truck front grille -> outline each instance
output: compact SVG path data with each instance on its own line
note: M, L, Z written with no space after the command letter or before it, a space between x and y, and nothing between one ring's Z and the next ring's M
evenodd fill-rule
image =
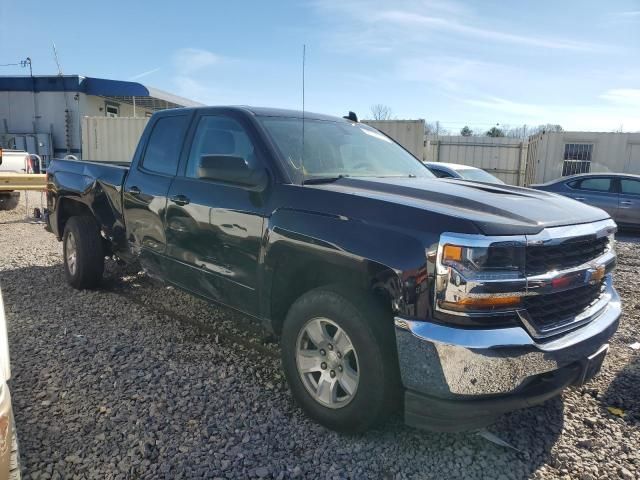
M528 246L526 249L526 272L527 276L542 274L550 271L567 269L581 265L602 255L606 250L608 246L608 237L603 237L596 239L592 237L576 237L557 245L541 246Z
M529 317L536 327L546 329L557 325L559 326L571 320L581 313L598 300L603 293L605 288L604 281L594 285L587 285L557 293L538 295L525 297L524 301L524 305L528 313Z

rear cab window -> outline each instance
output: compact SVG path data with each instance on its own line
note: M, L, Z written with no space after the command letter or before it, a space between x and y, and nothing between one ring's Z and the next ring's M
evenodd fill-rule
M188 115L171 115L173 116L162 117L157 120L151 132L141 163L142 168L151 172L172 176L176 175L180 154L186 131L188 119Z

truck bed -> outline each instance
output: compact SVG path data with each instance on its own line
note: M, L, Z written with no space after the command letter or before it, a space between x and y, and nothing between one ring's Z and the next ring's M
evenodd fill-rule
M85 205L97 217L112 228L117 229L124 226L124 220L122 216L122 186L130 168L126 166L101 162L53 159L47 171L48 189L55 192L55 196L66 201L78 202ZM55 219L51 219L51 228L58 238L63 234L57 227ZM50 210L54 210L52 205L48 205Z

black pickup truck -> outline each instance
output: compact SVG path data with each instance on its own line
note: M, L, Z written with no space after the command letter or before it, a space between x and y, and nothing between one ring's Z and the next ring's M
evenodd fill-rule
M364 430L402 405L407 424L438 430L463 430L485 425L504 412L543 402L568 386L585 382L598 372L622 313L619 298L612 285L615 224L604 211L553 194L511 186L436 179L420 162L384 134L355 120L282 110L238 107L208 107L160 111L150 119L129 167L84 161L53 161L48 170L49 228L63 244L66 279L75 288L94 288L100 285L106 255L141 264L148 273L190 293L251 315L281 338L282 364L294 397L310 416L327 427L346 432Z

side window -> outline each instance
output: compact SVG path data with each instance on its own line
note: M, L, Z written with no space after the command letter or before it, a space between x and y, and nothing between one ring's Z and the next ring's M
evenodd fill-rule
M640 181L636 180L626 179L621 179L621 193L625 194L640 195Z
M578 186L579 189L586 190L605 192L610 191L611 182L611 178L590 178L581 180Z
M441 170L435 169L430 171L437 177L440 178L449 178L453 177L447 172Z
M185 114L160 118L155 124L149 138L142 162L142 167L153 172L169 175L176 175L182 143L183 143L188 118Z
M193 140L187 164L186 177L197 178L198 167L201 156L209 154L218 155L226 155L243 157L249 165L254 166L257 161L253 144L243 126L233 118L221 116L203 116L199 121Z

